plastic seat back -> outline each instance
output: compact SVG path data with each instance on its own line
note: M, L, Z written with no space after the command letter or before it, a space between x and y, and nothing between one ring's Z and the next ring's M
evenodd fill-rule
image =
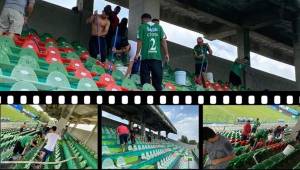
M21 56L18 62L18 65L21 65L25 67L29 67L34 69L38 69L40 68L38 63L37 60L30 56Z
M16 83L11 87L10 91L38 91L38 90L32 83L23 81L21 81Z
M68 75L68 74L63 64L62 64L58 62L53 62L53 63L49 65L48 70L50 72L58 71L62 73L66 76Z
M25 56L29 56L33 57L37 60L38 60L38 56L37 55L33 50L34 49L28 48L24 48L20 51L19 56L20 57Z
M122 85L124 87L128 89L129 90L133 90L137 89L136 85L133 80L129 79L128 80L127 78L123 80Z
M143 85L143 91L156 91L154 87L150 84L147 83Z
M6 36L0 36L0 44L2 44L2 43L9 47L15 47L15 43L14 42L10 37Z
M33 69L29 67L25 67L20 65L19 65L15 66L15 67L12 72L11 77L15 78L18 81L22 81L20 80L29 81L38 82L38 80L36 74Z
M103 160L102 165L102 169L116 169L116 165L115 167L113 160L111 158L107 158Z
M6 64L10 64L10 62L9 58L7 54L1 50L0 53L0 63Z
M55 87L62 88L70 88L70 84L68 80L64 74L58 71L53 71L55 72L52 72L48 75L46 83Z
M80 91L99 91L99 90L95 82L92 80L88 78L82 78L79 82L77 88Z
M110 152L108 147L106 146L102 146L102 154L110 154L112 152Z
M119 156L117 159L116 163L117 167L122 167L126 166L126 162L124 158L125 157Z
M102 67L98 65L94 64L92 67L91 71L94 72L99 73L97 74L101 75L105 74L105 69Z

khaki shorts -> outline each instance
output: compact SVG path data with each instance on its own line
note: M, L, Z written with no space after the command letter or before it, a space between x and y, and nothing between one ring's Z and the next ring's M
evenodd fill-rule
M24 23L24 17L19 11L9 8L3 8L0 18L0 32L6 32L18 34L21 34Z

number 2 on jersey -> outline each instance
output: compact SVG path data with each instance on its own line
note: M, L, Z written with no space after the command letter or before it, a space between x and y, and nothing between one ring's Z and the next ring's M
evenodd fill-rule
M150 39L151 49L150 47L149 52L156 52L157 51L156 48L156 42L154 38L152 38Z

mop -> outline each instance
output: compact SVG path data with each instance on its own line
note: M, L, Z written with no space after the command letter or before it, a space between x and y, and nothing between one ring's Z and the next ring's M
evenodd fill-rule
M113 70L114 58L115 52L112 51L111 55L110 59L111 57L111 62L109 64L109 73L112 74ZM116 48L116 44L119 28L118 26L116 29L115 37L114 42L114 43L112 48Z

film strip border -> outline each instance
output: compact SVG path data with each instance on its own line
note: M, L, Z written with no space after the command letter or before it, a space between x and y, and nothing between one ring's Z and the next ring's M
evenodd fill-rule
M128 92L124 93L116 92L20 92L16 93L6 92L0 92L0 104L100 104L110 105L119 104L125 105L128 104L142 104L171 105L175 104L200 105L213 105L217 104L228 105L235 105L244 104L248 105L261 104L300 104L300 92L225 92L227 93L221 92Z

